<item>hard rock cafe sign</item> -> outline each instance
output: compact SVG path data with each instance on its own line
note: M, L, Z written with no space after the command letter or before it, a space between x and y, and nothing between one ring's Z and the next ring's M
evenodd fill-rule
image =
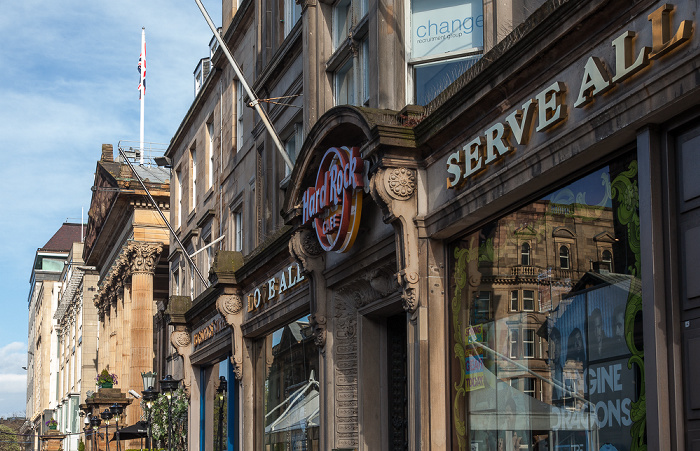
M304 192L302 200L303 206L303 223L312 225L323 249L327 251L346 252L352 247L358 232L361 214L364 182L363 173L365 164L360 155L359 148L338 147L332 147L325 152L318 170L315 185Z

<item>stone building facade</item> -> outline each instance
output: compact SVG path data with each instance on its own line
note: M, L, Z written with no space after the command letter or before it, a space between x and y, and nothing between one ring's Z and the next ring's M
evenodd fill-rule
M167 300L167 270L163 263L168 247L168 230L127 163L120 158L115 161L112 145L103 145L101 158L97 165L83 254L85 265L95 267L100 277L91 300L97 310L98 320L97 373L104 369L118 376L117 386L125 394L130 388L140 393L143 389L141 372L165 371L166 356L158 353L154 331L164 331L162 326L154 324L158 311L158 304ZM169 173L163 169L146 164L135 168L161 209L167 212L169 204ZM139 403L132 403L125 410L127 424L134 424L142 415Z
M299 21L288 23L284 3L224 2L224 36L280 130L289 130L296 117L289 103L301 102L302 134L294 134L295 166L289 175L230 73L220 50L214 54L210 73L167 151L174 169L172 221L189 254L195 254L205 280L200 280L170 242L171 300L182 306L171 340L184 362L183 380L190 397L190 449L219 450L218 431L227 449L645 449L695 449L698 413L690 382L697 377L697 286L695 282L698 193L691 181L700 164L697 157L698 113L696 5L646 1L442 2L302 2ZM225 378L228 390L223 404L214 397Z
M55 415L60 431L66 434L62 446L63 450L77 450L79 434L83 431L83 419L80 415L80 405L86 399L88 390L94 391L94 382L97 375L98 313L92 300L97 289L98 275L94 268L85 266L82 259L83 242L75 242L72 246L61 277L62 284L57 306L54 316L58 338L58 402Z
M31 275L28 305L28 351L27 374L27 399L26 414L33 430L32 436L36 437L46 431L45 421L55 417L55 411L61 399L59 391L60 363L56 356L59 345L59 324L53 319L58 306L62 287L64 270L73 244L81 240L81 224L64 223L46 244L37 250ZM38 446L36 439L34 444Z

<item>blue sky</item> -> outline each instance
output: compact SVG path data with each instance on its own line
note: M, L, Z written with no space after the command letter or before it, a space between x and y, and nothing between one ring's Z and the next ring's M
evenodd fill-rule
M54 2L25 0L17 2L4 1L0 11L0 155L4 158L0 164L0 250L3 256L0 265L0 417L25 412L26 352L29 279L36 250L47 242L64 221L80 222L82 208L88 211L95 168L104 142L116 146L120 140L139 141L138 63L142 26L146 28L147 56L147 79L145 141L168 144L194 98L193 72L200 58L207 56L211 33L194 0L175 1L155 0L145 1L123 0L116 2L78 0ZM221 24L221 1L203 0L216 25Z

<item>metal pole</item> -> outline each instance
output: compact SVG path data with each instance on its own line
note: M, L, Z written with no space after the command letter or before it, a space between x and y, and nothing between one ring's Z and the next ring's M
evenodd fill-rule
M153 407L149 408L148 417L148 447L149 451L151 451L152 447L152 425L151 420L152 408Z
M219 411L218 428L219 450L217 451L223 451L223 433L222 429L223 425L223 400L219 402Z
M172 438L172 424L171 415L172 395L168 400L168 451L172 451L171 436Z
M173 237L179 245L189 263L198 275L205 287L209 287L209 284L192 260L189 256L184 246L180 240L169 222L158 205L153 198L140 176L139 176L121 148L118 148L119 153L126 162L134 174L150 200L158 212L170 231Z
M245 79L239 67L225 43L218 32L218 31L200 0L195 0L201 12L234 70L235 74L251 100L250 105L253 106L258 113L271 136L285 163L292 172L293 164L269 118L260 105L259 100L256 95L251 89Z
M145 27L142 27L141 48L141 60L140 83L140 159L140 165L144 165L144 155L145 151L144 146L144 115L145 93L146 59L145 36Z

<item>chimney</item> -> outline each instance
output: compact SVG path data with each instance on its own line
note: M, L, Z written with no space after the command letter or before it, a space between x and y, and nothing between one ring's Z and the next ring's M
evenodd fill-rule
M101 161L106 162L112 162L114 161L113 156L113 146L110 144L102 144L102 152Z

